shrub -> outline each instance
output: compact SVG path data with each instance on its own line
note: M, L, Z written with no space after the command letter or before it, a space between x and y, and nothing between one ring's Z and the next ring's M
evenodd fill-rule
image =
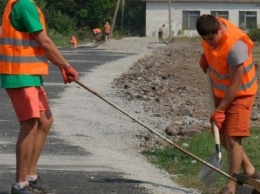
M260 29L254 28L249 30L248 34L252 41L257 42L259 42L260 40Z

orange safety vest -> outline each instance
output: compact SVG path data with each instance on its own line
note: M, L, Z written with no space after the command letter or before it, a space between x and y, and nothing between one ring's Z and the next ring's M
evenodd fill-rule
M45 51L40 46L33 38L28 32L20 32L14 29L11 24L9 18L11 12L12 6L18 0L9 0L4 11L2 23L2 32L0 36L0 74L19 74L40 75L44 75L48 74L48 60ZM40 18L40 20L45 30L45 22L44 17L42 13L38 7L37 8Z
M70 43L76 45L77 45L77 40L73 35L70 40Z
M241 87L236 96L254 95L257 91L257 80L256 76L255 67L253 63L253 59L251 51L253 47L253 43L247 35L241 30L233 24L227 20L222 18L218 18L218 20L224 22L227 27L227 31L223 35L219 43L218 44L216 49L214 49L203 40L202 43L203 51L206 57L209 67L210 72L210 76L213 82L213 92L216 97L223 98L231 83L227 62L228 60L228 55L232 47L239 39L248 45L248 58L243 64L244 68L244 72L242 78Z
M101 33L101 29L97 28L96 28L92 30L94 31L93 32L94 34Z

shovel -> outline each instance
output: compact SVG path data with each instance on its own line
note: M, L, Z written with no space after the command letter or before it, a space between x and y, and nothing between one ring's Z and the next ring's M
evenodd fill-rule
M215 151L211 156L208 161L208 163L219 169L221 169L223 164L222 160L221 147L220 143L219 130L214 121L212 124L214 137L215 141ZM200 179L204 184L208 189L214 181L215 182L216 179L218 174L215 170L213 170L207 166L204 166L201 170L199 174ZM209 70L207 71L208 85L210 97L211 111L212 112L213 112L215 108L213 93L212 88L212 81L209 74Z

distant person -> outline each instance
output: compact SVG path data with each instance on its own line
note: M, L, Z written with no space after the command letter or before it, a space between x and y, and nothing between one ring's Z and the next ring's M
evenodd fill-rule
M16 143L16 158L15 181L11 189L11 194L26 194L47 193L49 194L54 193L48 189L47 185L43 183L41 178L37 172L38 161L44 146L53 122L53 116L48 101L46 92L43 86L43 76L48 74L49 61L57 67L61 72L62 77L65 84L74 81L78 78L78 73L65 59L61 54L53 42L47 34L44 17L43 13L32 0L9 0L6 5L2 19L2 30L0 40L0 52L1 50L0 61L1 87L5 89L10 98L19 123L19 132Z
M102 30L99 28L95 28L92 30L93 34L94 41L98 42L102 40Z
M69 42L72 48L77 48L78 42L77 44L77 40L75 36L71 36Z
M165 41L165 24L164 24L159 28L158 33L159 44L160 43L164 43Z
M111 27L109 23L110 22L106 22L104 26L105 40L106 41L108 41L110 38L111 31Z

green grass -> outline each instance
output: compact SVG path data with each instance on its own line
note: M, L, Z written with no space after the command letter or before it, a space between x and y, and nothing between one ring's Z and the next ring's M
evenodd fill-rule
M76 36L78 43L78 45L83 44L89 43L93 42L93 36L91 31L85 31L87 32L82 31L78 31L72 32L71 35L69 35L62 34L57 32L57 31L50 29L49 28L48 33L49 37L51 38L57 47L70 47L69 41L70 37L72 35ZM121 36L119 32L120 31L114 31L113 34L114 35L110 38L117 39L121 39L125 37L123 36Z
M93 38L91 33L86 33L84 37L83 35L81 36L85 38L80 38L80 37L76 32L71 34L71 35L66 35L59 33L54 30L50 29L49 31L48 29L48 34L55 44L56 46L61 47L70 47L69 40L72 34L76 36L79 46L80 44L84 44L92 42L93 41L92 37Z
M218 176L216 181L210 189L206 189L202 183L199 178L199 173L204 165L200 162L194 159L173 146L169 145L169 146L162 149L156 148L144 151L143 153L148 159L151 162L160 168L164 169L172 175L172 179L181 185L191 188L195 188L199 190L204 193L211 193L217 191L225 185L227 178L220 174ZM180 146L184 143L186 143L190 146L184 148L184 149L202 159L207 161L214 152L215 148L214 138L210 132L204 132L191 138L185 139L180 140L174 143ZM243 139L244 148L249 157L251 161L257 169L260 169L260 154L259 150L260 146L260 128L252 128L251 131L251 137ZM226 151L222 150L223 165L222 170L227 173L227 166Z
M50 29L49 31L48 29L48 34L53 41L54 41L55 45L59 46L60 47L69 47L69 42L70 36L68 36L58 33L55 31Z
M260 44L259 43L255 43L253 50L252 54L253 52L253 55L254 61L258 63L259 66L260 58Z

